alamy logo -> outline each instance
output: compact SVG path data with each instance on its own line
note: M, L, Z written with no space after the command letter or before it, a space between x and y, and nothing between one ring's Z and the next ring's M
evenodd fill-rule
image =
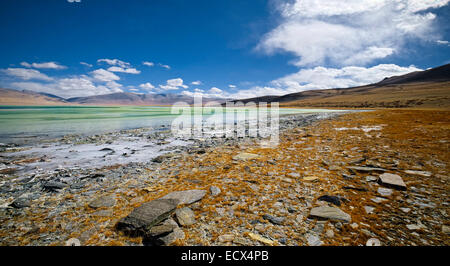
M178 115L172 122L171 130L174 136L187 139L212 137L217 138L259 138L261 146L277 146L279 143L279 103L271 103L269 108L265 102L259 102L258 105L253 102L241 103L243 102L227 102L223 104L216 102L207 102L203 104L201 96L195 96L193 105L183 102L178 102L173 105L170 113Z

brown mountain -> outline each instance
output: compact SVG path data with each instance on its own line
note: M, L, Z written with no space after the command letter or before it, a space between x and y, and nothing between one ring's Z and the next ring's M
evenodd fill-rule
M30 91L25 90L21 91L9 89L0 88L0 105L63 105L68 104L66 100L60 97L51 94L41 93Z
M427 107L450 108L450 64L423 71L412 72L401 76L395 76L387 78L377 83L358 87L320 90L312 90L289 94L281 96L265 96L238 100L246 103L251 101L256 102L279 102L280 106L291 107L338 107L347 108L351 107L358 108L383 107Z

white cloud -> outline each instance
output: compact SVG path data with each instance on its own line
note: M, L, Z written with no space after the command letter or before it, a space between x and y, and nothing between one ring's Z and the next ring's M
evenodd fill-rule
M91 72L90 73L96 80L106 82L111 81L120 80L120 77L119 77L113 73L104 69L98 69Z
M80 64L88 67L92 67L94 65L84 62L80 62Z
M155 87L155 86L149 82L142 84L139 85L140 88L145 90L150 91L156 88Z
M172 68L168 65L165 65L160 63L158 65L161 67L168 69Z
M265 35L255 49L271 54L281 52L289 52L298 58L291 63L300 66L310 66L328 63L340 65L364 65L377 59L384 58L396 52L400 52L407 39L412 38L428 41L435 40L439 35L433 22L437 16L428 9L441 7L448 4L449 0L424 1L420 0L352 0L343 2L339 0L296 0L296 1L278 5L277 8L281 15L282 21L280 25Z
M224 92L220 89L216 87L212 87L209 91L211 93L221 93Z
M229 85L228 86L228 87L234 89L232 88L236 88L236 86L231 84Z
M131 74L139 74L142 72L134 68L124 68L116 66L112 66L107 69L107 70L111 72L119 72Z
M449 41L441 40L437 40L436 43L442 45L449 45L450 47L450 42Z
M179 78L175 78L177 79L173 79L167 80L167 81L166 85L159 85L159 89L160 88L164 90L177 90L181 88L185 88L184 89L188 88L188 86L184 84L183 83L183 79Z
M202 83L202 82L198 80L199 81L194 81L190 83L193 85L201 85Z
M26 82L14 82L10 84L11 87L16 89L33 90L31 91L50 93L64 98L79 97L96 95L105 94L116 92L121 92L122 85L117 83L113 81L105 85L95 85L91 79L91 78L85 75L80 75L82 76L75 77L58 79L50 83Z
M52 80L52 78L38 71L39 70L20 68L9 68L5 69L1 69L0 71L6 74L6 75L18 78L25 80L41 80L48 81Z
M153 62L145 61L141 64L152 67L153 65L154 67L154 63Z
M75 3L73 2L79 3L82 1L80 0L66 0L70 3Z
M123 68L127 68L131 66L131 64L118 59L99 59L98 58L97 63L99 63L103 62L110 65L119 66Z
M61 65L57 64L59 63L53 62L32 63L22 62L19 64L25 67L31 68L46 69L64 69L68 67Z

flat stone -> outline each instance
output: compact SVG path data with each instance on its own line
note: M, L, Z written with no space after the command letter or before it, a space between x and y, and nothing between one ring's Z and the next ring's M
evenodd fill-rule
M163 245L170 245L174 243L175 241L184 239L185 238L185 234L184 231L179 228L175 228L172 232L165 236L158 239L162 241Z
M366 181L369 182L375 182L379 179L377 177L373 176L366 176Z
M403 171L408 174L415 175L417 175L425 177L429 177L433 174L431 172L425 171L408 170Z
M402 208L404 207L400 208L399 209L406 213L410 212L412 210L409 208Z
M450 226L444 225L442 227L442 232L445 234L450 235Z
M405 226L410 230L418 230L422 229L422 226L415 224L409 224Z
M109 195L101 196L94 200L89 203L88 206L95 209L95 208L108 207L113 207L116 203L116 195L114 194Z
M117 229L125 232L130 235L144 235L150 228L159 223L171 215L176 208L179 201L176 199L158 199L148 202L147 202L136 208L126 217L122 218L117 224Z
M306 176L308 177L303 177L303 180L306 181L315 181L319 179L318 177L314 176Z
M230 242L234 241L235 237L233 234L223 234L225 235L221 235L218 237L218 241L221 242Z
M394 187L399 189L406 190L406 185L400 176L395 174L387 173L385 173L380 175L380 182L384 185Z
M106 210L99 210L93 213L92 215L95 216L105 217L109 217L113 215L113 211L110 209Z
M377 191L380 195L385 196L387 197L392 195L393 191L392 189L385 188L380 187Z
M349 222L351 221L351 216L338 208L334 207L322 206L318 207L316 207L312 209L311 208L310 216L315 217L331 220L336 220L340 221Z
M177 209L175 212L178 223L183 226L188 226L193 224L196 223L195 216L194 212L189 208L187 207L183 207L185 208Z
M46 182L43 186L45 190L51 191L55 191L61 189L62 189L67 186L66 185L65 183L53 181L48 181L50 182Z
M146 236L157 237L159 236L168 234L172 232L177 226L169 224L160 224L162 225L157 225L152 227L147 233L146 231Z
M238 160L245 161L258 158L260 156L257 154L243 152L238 154L233 157L233 160Z
M283 223L285 219L284 217L276 217L271 215L265 214L264 216L263 214L263 219L267 220L274 224L280 225L283 224Z
M371 214L375 209L374 207L368 206L364 206L364 208L367 214Z
M331 238L335 237L334 236L334 231L330 229L327 229L325 233L326 237Z
M210 188L210 192L212 196L216 196L220 194L221 192L220 188L219 188L215 186L211 186Z
M378 171L383 172L387 171L386 169L374 167L355 166L349 166L345 168L350 169L362 172L367 172Z
M323 243L319 237L317 235L313 234L307 234L306 237L307 242L309 246L321 246Z
M15 200L9 205L15 208L19 208L30 207L31 205L31 201L27 199L23 198L19 198Z
M253 233L249 232L251 233L248 233L248 236L254 240L255 240L267 245L273 245L275 242L274 241L263 237L257 234Z
M388 200L380 197L376 197L372 199L371 200L376 203L380 203L385 201Z
M184 191L178 191L172 192L168 194L161 198L162 199L174 199L178 200L178 204L181 205L186 204L190 204L200 200L201 199L205 196L206 192L206 190L186 190Z

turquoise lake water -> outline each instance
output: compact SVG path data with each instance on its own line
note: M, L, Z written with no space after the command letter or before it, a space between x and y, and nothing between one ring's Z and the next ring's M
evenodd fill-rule
M13 142L19 143L21 139L40 138L50 138L57 137L69 134L77 134L90 135L136 128L169 126L174 118L179 114L171 114L171 107L147 106L143 107L139 106L102 107L82 106L0 106L0 142L6 143ZM287 114L324 112L330 112L336 110L312 109L294 109L280 108L280 115ZM196 111L197 114L201 113Z

